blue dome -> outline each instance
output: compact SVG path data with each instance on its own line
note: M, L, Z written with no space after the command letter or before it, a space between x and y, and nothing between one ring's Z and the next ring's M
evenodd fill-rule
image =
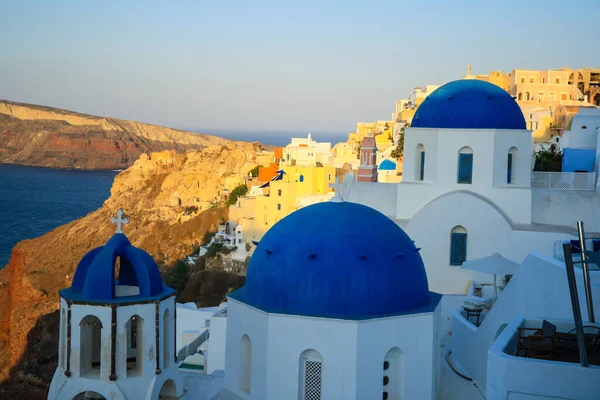
M426 305L430 300L427 277L419 251L406 233L391 220L379 212L366 206L347 202L325 202L305 207L287 216L272 227L259 243L249 264L243 296L230 296L244 301L253 306L269 312L310 316L339 317L348 319L364 316L405 313Z
M378 169L381 170L396 170L396 163L393 162L389 160L386 160L382 161Z
M70 300L96 302L124 302L139 301L167 295L175 291L163 285L159 270L153 258L147 253L140 249L133 247L125 235L117 233L103 246L93 249L82 258L74 274L71 288L65 289L60 292L63 297ZM117 296L117 286L137 286L140 294ZM119 257L120 262L119 279L115 278L115 263Z
M477 80L457 80L443 85L428 96L418 108L411 122L411 127L418 128L490 129L513 129L526 130L526 124L522 111L514 99L503 89L493 84Z

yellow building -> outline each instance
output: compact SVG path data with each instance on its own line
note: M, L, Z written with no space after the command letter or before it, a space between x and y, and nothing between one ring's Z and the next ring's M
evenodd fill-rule
M335 167L331 166L318 167L302 166L292 166L284 168L285 174L282 180L270 182L270 195L257 197L256 204L256 224L261 226L266 231L278 221L299 208L298 197L310 195L323 195L332 191L328 184L335 182Z
M283 180L271 181L269 185L269 194L264 196L255 196L250 199L242 197L237 205L230 207L230 220L244 220L244 237L254 241L263 234L278 221L304 205L310 203L310 197L314 196L315 201L322 201L328 193L333 194L333 190L328 186L335 181L336 168L332 166L315 167L311 166L286 166L284 170ZM247 233L253 237L248 237Z

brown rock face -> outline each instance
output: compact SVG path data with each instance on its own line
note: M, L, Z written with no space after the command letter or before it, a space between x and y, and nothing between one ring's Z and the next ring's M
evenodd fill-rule
M126 169L143 153L167 150L183 151L202 148L206 146L228 144L229 140L213 136L172 129L138 122L92 116L48 107L24 104L0 100L0 162L36 166L59 168L104 169Z
M7 378L24 380L44 393L50 378L39 379L39 375L54 370L56 364L53 355L57 350L56 340L52 338L59 325L49 323L58 307L58 290L69 286L78 262L89 251L104 244L114 233L115 227L109 221L120 207L132 221L123 229L132 243L150 253L160 265L166 265L190 253L202 240L207 231L214 231L219 223L227 217L227 207L219 206L215 201L225 184L243 179L255 165L256 157L262 149L258 143L229 142L224 146L209 146L202 150L178 154L168 152L156 153L141 158L130 168L117 175L111 190L111 196L100 209L38 238L21 242L13 249L11 260L7 267L0 271L0 381ZM13 393L14 387L6 384L0 386L0 398ZM183 213L191 205L201 210L196 213Z

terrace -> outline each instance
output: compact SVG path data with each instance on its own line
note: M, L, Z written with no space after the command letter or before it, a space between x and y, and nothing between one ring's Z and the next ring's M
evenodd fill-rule
M520 395L524 398L549 399L597 399L597 394L600 390L600 325L587 323L585 344L589 365L581 366L579 358L579 350L574 334L574 321L566 320L515 317L503 330L490 349L488 357L487 398L491 400L515 398Z

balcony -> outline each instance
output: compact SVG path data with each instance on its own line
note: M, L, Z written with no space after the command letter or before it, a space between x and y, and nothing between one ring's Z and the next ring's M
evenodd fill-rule
M520 351L523 329L534 331L543 327L543 321L538 318L530 318L516 317L507 325L489 350L487 369L487 392L485 397L489 400L526 399L571 399L590 400L598 398L597 394L600 389L600 368L598 364L597 336L599 329L596 324L587 328L586 335L590 342L586 347L590 365L585 368L579 364L577 342L570 338L574 325L570 320L549 320L558 329L552 337L555 345L543 353L527 355Z
M531 178L531 189L538 189L569 190L574 191L595 191L595 173L579 172L549 172L533 171Z

